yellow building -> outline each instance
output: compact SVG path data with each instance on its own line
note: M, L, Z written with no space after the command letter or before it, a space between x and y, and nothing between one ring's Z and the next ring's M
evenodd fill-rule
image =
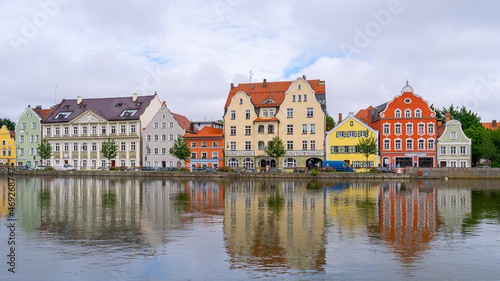
M378 166L379 162L379 157L378 152L374 155L370 155L368 158L368 166L366 163L367 160L364 154L360 153L357 149L357 145L362 138L370 137L374 137L378 146L378 131L373 129L365 123L354 116L354 113L350 112L348 117L340 122L331 130L327 132L326 142L327 150L327 161L343 161L359 171L367 171L366 165L369 168Z
M5 125L0 129L0 166L14 166L15 164L15 140L13 135L14 133L9 131Z

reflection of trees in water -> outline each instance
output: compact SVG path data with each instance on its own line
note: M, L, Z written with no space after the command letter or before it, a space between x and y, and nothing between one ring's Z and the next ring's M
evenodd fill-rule
M475 228L486 220L494 220L498 224L500 221L500 190L490 190L482 191L472 190L471 193L471 204L472 208L470 214L464 219L463 226L463 234L473 234Z

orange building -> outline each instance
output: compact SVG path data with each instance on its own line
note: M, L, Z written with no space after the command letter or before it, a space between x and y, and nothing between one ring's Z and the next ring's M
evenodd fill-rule
M191 151L191 157L186 160L186 165L191 168L196 167L208 167L217 168L223 166L223 130L218 128L208 127L204 127L202 130L195 134L186 134L183 136L187 143Z
M379 149L383 166L393 168L403 168L407 166L430 167L436 167L436 144L437 134L436 130L437 124L436 114L430 107L427 101L415 94L413 88L407 84L402 90L402 94L396 97L392 101L374 108L370 108L360 111L357 115L370 121L369 125L375 129L380 130L379 145Z

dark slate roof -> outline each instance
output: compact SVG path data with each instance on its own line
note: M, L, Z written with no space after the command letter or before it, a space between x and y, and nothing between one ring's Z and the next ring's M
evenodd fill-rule
M143 96L137 96L137 98L134 102L132 96L124 97L102 98L98 98L82 99L81 103L77 105L77 99L72 99L68 100L64 99L44 121L44 123L66 123L71 121L79 116L85 111L89 110L110 121L131 120L138 120L150 103L156 96L157 95ZM65 119L60 117L60 113L70 113ZM126 110L133 111L137 110L133 115L125 114Z
M379 120L380 118L380 112L381 112L386 109L386 108L388 104L387 102L376 107L371 109L370 115L370 123L373 123Z

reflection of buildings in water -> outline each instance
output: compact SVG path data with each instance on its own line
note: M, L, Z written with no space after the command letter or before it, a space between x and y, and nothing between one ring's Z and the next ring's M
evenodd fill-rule
M379 186L373 186L367 183L346 183L344 184L337 184L327 189L326 193L328 205L328 219L330 228L334 228L351 238L355 236L366 235L365 231L368 224L374 224L377 220L378 206L377 207Z
M207 215L222 215L224 204L224 184L220 182L208 181L188 181L185 186L185 191L187 195L188 200L190 201L187 207L188 212L194 212L201 213Z
M6 177L0 177L0 217L8 217L9 215L8 192L8 178Z
M370 231L377 234L391 246L404 263L412 263L414 259L419 257L420 252L427 250L430 242L434 239L438 225L437 202L437 194L436 190L421 190L417 187L410 190L403 190L400 183L392 183L386 188L380 189L379 212L379 221L377 226L373 225L370 226Z
M286 268L296 270L323 270L325 263L325 217L324 198L322 192L306 190L305 185L299 187L293 182L282 182L277 185L273 183L245 182L236 182L226 188L224 211L224 230L227 250L233 267L240 268L250 268L260 270L268 270L272 268Z
M449 233L455 232L461 230L463 221L471 212L471 192L470 190L454 188L444 188L437 190L437 205L441 221L443 221L446 229Z

